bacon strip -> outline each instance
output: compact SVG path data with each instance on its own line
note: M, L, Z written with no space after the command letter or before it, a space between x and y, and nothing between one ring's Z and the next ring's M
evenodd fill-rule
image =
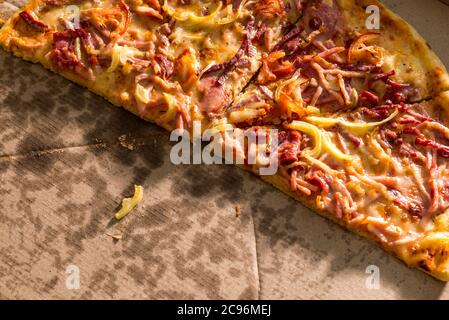
M41 21L36 19L32 13L27 10L20 12L19 15L25 23L26 23L31 27L36 30L43 33L44 32L48 32L49 28L45 23Z
M391 76L395 75L395 71L393 70L390 71L385 73L382 73L374 74L371 79L372 81L376 81L381 80L385 81Z
M258 85L258 86L260 90L265 96L271 100L275 99L274 98L273 92L270 89L263 85Z
M317 103L323 92L323 88L320 86L318 86L314 94L310 103L311 106L315 106Z
M217 81L222 85L223 85L228 73L234 69L245 65L249 63L249 61L242 58L246 55L252 56L250 49L252 45L252 41L255 35L254 28L254 21L250 21L246 26L246 32L242 41L242 45L241 46L233 57L228 61L224 63L220 64L213 65L203 72L202 79L208 76L212 73L220 71Z
M319 187L323 192L325 194L329 193L330 189L330 188L324 177L324 172L315 170L310 172L306 175L306 179L311 183Z
M418 94L418 90L409 84L404 84L396 82L388 78L386 81L387 86L387 90L384 96L384 100L387 101L389 100L394 103L399 103L403 102L407 103L411 102L413 98Z
M87 33L82 29L77 29L75 30L68 30L61 32L57 32L53 33L53 50L48 53L51 60L56 67L62 70L69 70L82 77L89 80L93 80L94 76L92 70L84 65L79 59L74 52L74 45L77 38L81 39L86 37Z
M170 60L164 55L160 54L155 54L154 59L159 65L161 69L161 75L163 79L167 79L171 78L174 72L174 63Z
M360 94L359 102L360 100L364 100L373 103L374 105L378 105L380 101L379 97L373 93L367 90L363 90Z
M302 179L298 177L298 172L297 170L293 170L290 180L290 186L293 192L294 191L299 191L303 193L308 196L312 195L312 190L307 186L314 187Z
M139 14L154 18L158 20L163 20L163 17L160 12L151 7L142 6L138 6L137 8L136 6L135 12Z
M273 50L276 51L278 51L284 48L285 45L290 41L300 35L303 30L303 28L298 26L295 26L282 38L274 48Z
M285 16L286 14L284 2L281 0L261 0L256 3L255 7L255 11L257 15L258 15L264 19L270 20Z

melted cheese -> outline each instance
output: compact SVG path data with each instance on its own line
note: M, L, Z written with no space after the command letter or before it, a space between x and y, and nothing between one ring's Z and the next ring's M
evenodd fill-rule
M321 130L313 124L301 121L294 121L286 127L290 129L297 130L305 133L312 137L315 145L313 149L307 150L305 154L310 157L316 158L320 155L326 152L330 153L334 158L340 161L350 161L354 158L341 152L339 148L335 146L330 137L329 133Z
M135 96L137 100L137 101L143 104L148 104L151 100L151 94L152 88L146 88L139 84L136 85Z
M210 14L206 15L199 15L193 11L188 11L185 7L177 10L170 7L168 4L167 0L164 1L163 9L174 19L179 22L181 22L184 27L193 28L218 28L222 25L230 24L240 18L243 10L248 1L246 0L241 1L238 9L234 11L231 3L224 8L223 7L223 3L219 2L215 9L212 9ZM203 9L202 6L198 9Z

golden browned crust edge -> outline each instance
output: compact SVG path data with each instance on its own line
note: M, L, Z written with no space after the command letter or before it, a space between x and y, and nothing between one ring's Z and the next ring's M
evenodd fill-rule
M437 103L438 107L442 109L445 114L446 119L449 119L449 91L445 91L440 94L435 98L435 102ZM448 126L449 122L449 121L446 121L445 125Z

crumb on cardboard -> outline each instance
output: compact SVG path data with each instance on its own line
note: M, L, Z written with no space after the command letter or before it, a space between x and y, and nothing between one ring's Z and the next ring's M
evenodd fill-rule
M236 205L235 208L235 214L236 218L239 218L241 215L241 209L240 205Z
M123 237L123 235L118 233L111 234L107 233L106 235L112 238L117 241L121 240Z
M129 137L128 136L124 134L125 135L121 135L118 139L121 146L128 149L129 150L133 151L135 148L133 141L130 141Z

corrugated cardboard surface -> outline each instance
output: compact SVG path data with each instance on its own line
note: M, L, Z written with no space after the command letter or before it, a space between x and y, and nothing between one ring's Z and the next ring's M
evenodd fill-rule
M169 160L170 144L165 132L109 104L102 99L36 65L24 62L0 50L0 298L116 298L154 298L295 299L299 298L372 299L428 299L449 298L449 290L445 285L418 271L409 269L374 245L317 216L286 196L252 176L231 166L173 166ZM449 7L437 1L391 1L385 1L420 31L442 59L449 65L449 35L446 31ZM113 215L123 197L131 195L135 183L145 187L145 198L136 211L119 223L114 222ZM380 289L370 289L365 285L369 276L365 271L369 265L378 266L380 273ZM72 290L67 285L67 277L73 276L71 265L79 269L80 287ZM237 204L241 209L240 217L235 216ZM122 236L116 241L113 236Z

